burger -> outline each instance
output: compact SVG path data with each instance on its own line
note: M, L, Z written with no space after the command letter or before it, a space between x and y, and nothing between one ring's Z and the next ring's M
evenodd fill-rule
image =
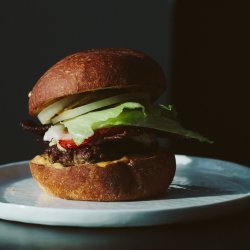
M184 129L177 120L174 108L170 105L153 105L154 101L165 91L166 81L163 71L157 62L143 53L130 49L106 48L88 50L70 55L60 61L50 68L38 81L29 94L29 115L39 118L40 125L32 121L25 121L21 123L23 129L37 134L47 147L42 154L36 156L29 162L31 174L43 190L50 194L61 198L73 200L106 201L119 201L143 199L156 196L165 192L172 181L176 170L175 156L170 149L159 142L158 138L169 138L180 137L196 139L200 141L209 141L198 133Z

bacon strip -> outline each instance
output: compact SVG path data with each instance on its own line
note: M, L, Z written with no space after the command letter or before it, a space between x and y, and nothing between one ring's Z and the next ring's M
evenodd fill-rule
M20 124L23 130L29 132L36 134L40 136L43 136L45 133L50 127L50 125L39 125L35 122L30 120L24 120L20 122Z

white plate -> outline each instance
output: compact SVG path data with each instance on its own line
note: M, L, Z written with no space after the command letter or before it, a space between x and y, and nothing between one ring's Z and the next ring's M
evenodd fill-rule
M72 226L95 227L118 227L141 226L165 224L205 219L226 214L244 209L250 207L250 169L246 167L233 163L213 159L176 155L177 171L173 183L168 191L164 196L149 200L125 202L104 202L70 201L50 196L42 192L30 175L27 162L19 162L0 166L0 218L8 220L39 224Z

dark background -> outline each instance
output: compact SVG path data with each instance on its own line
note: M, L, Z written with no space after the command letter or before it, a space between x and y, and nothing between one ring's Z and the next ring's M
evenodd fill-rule
M0 43L1 53L0 64L1 82L0 87L1 127L1 152L0 163L4 163L29 159L41 151L42 147L36 144L33 137L21 131L19 121L24 118L28 118L28 93L41 75L52 65L63 57L74 52L88 48L109 47L131 47L145 52L157 60L163 68L169 80L168 95L168 101L175 104L179 114L179 118L185 127L201 132L216 142L212 145L199 143L188 140L175 142L174 146L176 153L207 156L238 162L243 164L250 165L249 151L250 147L249 98L249 54L250 42L248 38L249 28L249 9L247 1L200 1L196 0L184 1L177 0L168 2L163 0L153 1L117 1L113 0L71 1L31 1L23 0L21 1L2 1L0 11Z

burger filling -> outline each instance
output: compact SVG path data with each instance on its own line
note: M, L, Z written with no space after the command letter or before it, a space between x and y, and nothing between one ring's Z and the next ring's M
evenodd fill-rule
M64 150L60 149L55 145L48 147L45 151L45 153L50 162L53 163L59 162L66 166L69 165L80 164L88 162L89 163L94 163L104 161L109 161L116 160L121 158L125 155L146 154L151 154L155 152L158 148L158 144L155 137L150 138L150 142L148 137L151 137L151 135L146 134L140 136L130 137L119 139L110 137L107 141L105 141L100 144L87 144L83 146L77 147L71 147ZM143 139L144 135L146 139L146 143Z
M196 139L202 141L210 142L208 139L195 132L184 129L177 120L175 111L171 105L166 106L162 105L152 105L149 100L146 94L141 93L140 95L131 93L123 93L115 96L113 92L107 92L106 96L103 94L81 95L71 96L60 100L47 107L39 113L38 117L44 125L40 126L36 126L30 123L21 123L24 129L38 134L43 135L43 141L49 143L49 146L44 153L51 163L61 163L65 166L86 163L86 162L93 163L104 161L116 160L126 155L137 154L152 154L157 150L158 146L156 136L175 136ZM105 98L99 100L100 96Z

